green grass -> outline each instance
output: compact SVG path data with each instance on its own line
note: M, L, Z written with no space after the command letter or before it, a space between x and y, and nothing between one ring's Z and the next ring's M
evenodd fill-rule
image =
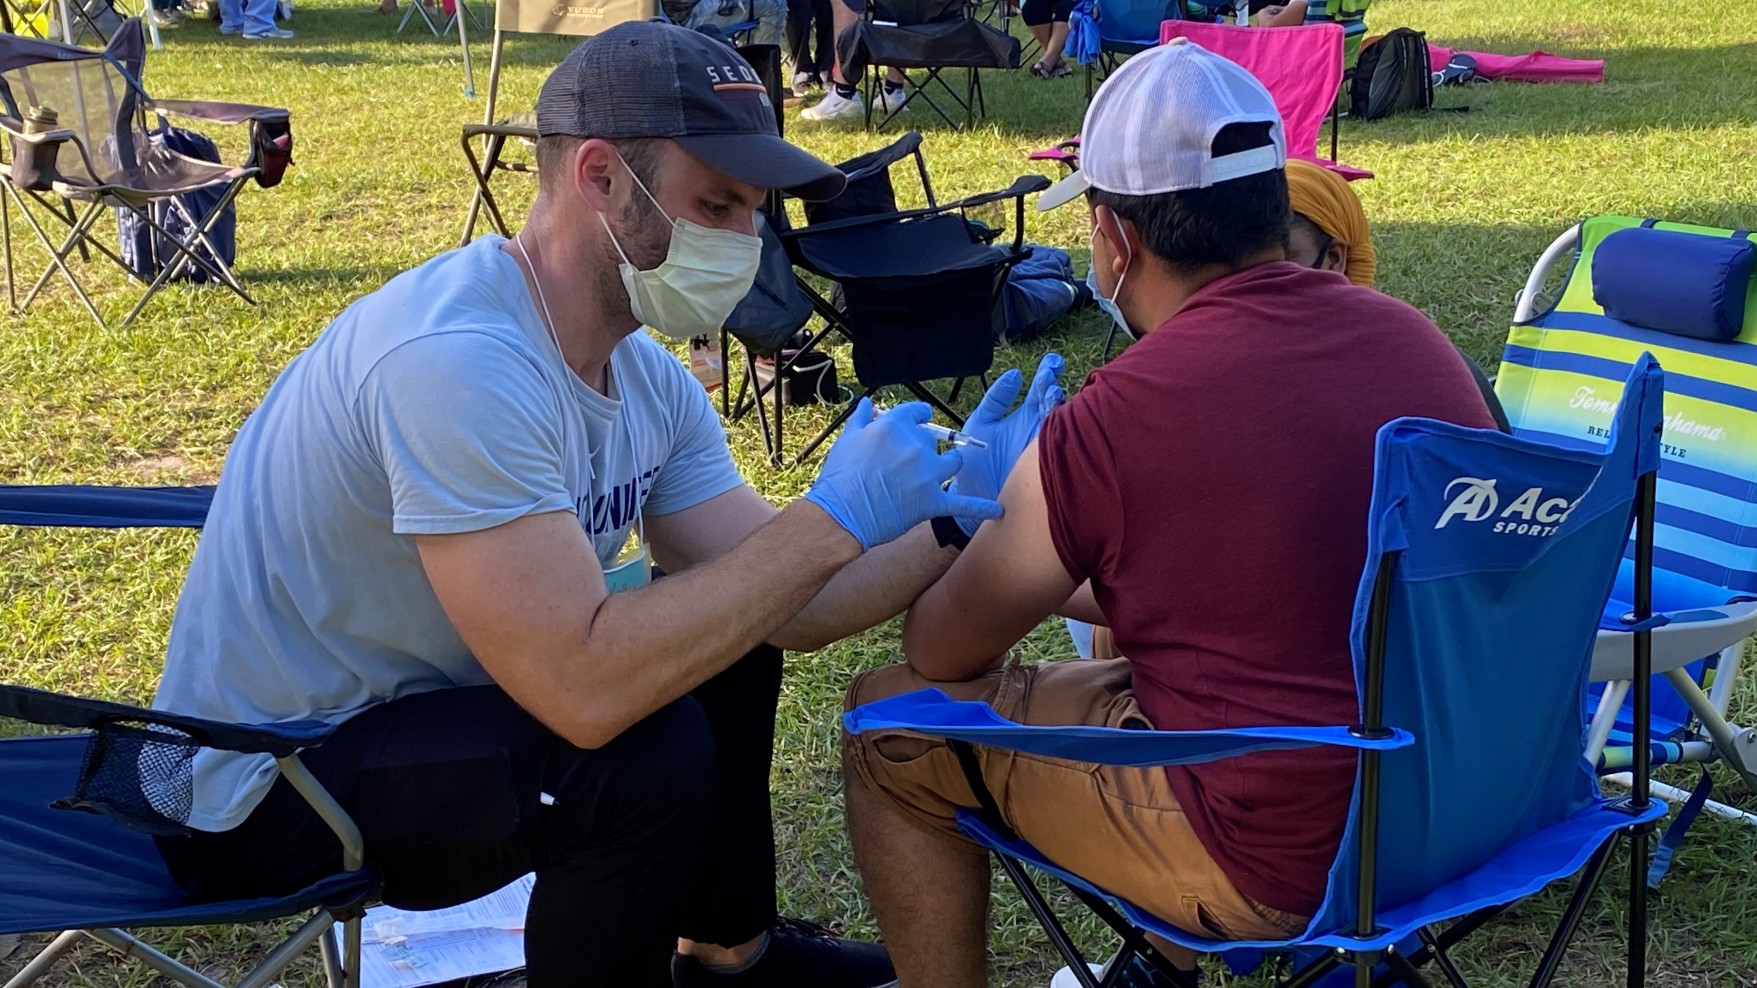
M26 316L0 320L0 480L9 483L192 483L216 477L230 439L280 369L344 306L397 272L455 244L470 189L457 142L458 126L481 118L482 102L463 99L458 49L335 0L299 7L296 41L266 45L218 38L205 23L167 33L168 50L149 56L145 82L158 95L278 103L294 110L298 163L280 189L247 189L241 202L240 272L262 304L254 310L218 292L181 287L165 293L129 331L98 332L60 286ZM1382 288L1424 309L1477 359L1492 367L1518 288L1541 248L1582 214L1612 211L1730 226L1757 226L1757 71L1757 18L1698 18L1646 5L1565 0L1499 5L1383 0L1372 11L1375 30L1408 24L1461 48L1606 57L1608 84L1596 87L1489 86L1442 93L1441 105L1470 104L1470 111L1344 125L1341 156L1379 175L1359 187L1376 230ZM177 590L195 540L189 533L6 533L0 544L0 679L137 702L151 695ZM843 832L835 752L840 693L852 674L896 657L896 629L882 628L788 663L774 776L785 910L872 934ZM1654 985L1757 985L1757 913L1746 880L1757 832L1705 817L1654 904ZM971 132L950 133L917 111L937 192L947 197L999 188L1030 167L1023 154L1078 130L1082 108L1080 77L1048 83L1020 74L987 76L989 119ZM1463 955L1464 968L1484 985L1521 984L1563 904L1559 891L1518 906ZM994 946L997 984L1041 986L1056 963L1015 895L998 895ZM1620 972L1622 895L1607 889L1597 897L1559 984L1604 985ZM1041 342L1000 352L999 366L1031 366L1049 346L1064 352L1076 381L1098 356L1101 323L1090 313L1065 322ZM166 936L217 977L238 973L267 930L179 930ZM509 46L502 106L522 110L569 42L519 37ZM83 948L50 979L59 986L142 986L157 983L146 967ZM731 427L733 450L753 483L779 501L801 492L811 471L770 469L753 423ZM795 125L788 135L829 160L843 160L880 143L854 127ZM1030 239L1086 253L1086 219L1076 208L1028 219ZM1024 647L1038 658L1066 654L1066 636L1046 625ZM116 312L132 299L117 277L98 275L99 303ZM317 984L309 957L283 979L289 987ZM503 188L514 212L529 199L516 175ZM0 980L23 962L22 949L0 960ZM1739 699L1745 719L1757 717L1757 699L1749 689ZM477 47L479 84L486 76L486 45Z

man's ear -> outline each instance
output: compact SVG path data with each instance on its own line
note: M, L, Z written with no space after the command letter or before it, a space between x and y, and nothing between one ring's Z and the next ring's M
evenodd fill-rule
M1137 252L1136 246L1139 242L1139 236L1131 222L1119 216L1108 207L1100 205L1094 211L1095 225L1099 233L1110 244L1113 257L1111 264L1113 273L1120 277L1126 270Z
M600 213L611 212L611 193L612 179L623 177L615 173L623 168L615 147L605 140L589 139L580 143L573 158L573 172L576 189L588 206Z

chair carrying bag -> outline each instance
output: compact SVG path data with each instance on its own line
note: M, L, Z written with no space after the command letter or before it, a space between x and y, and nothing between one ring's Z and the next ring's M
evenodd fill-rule
M143 281L151 282L165 265L172 263L179 253L175 244L154 231L133 212L118 206L120 255L132 274ZM151 135L151 140L163 148L192 158L217 163L221 160L217 146L211 139L189 130L166 125ZM233 265L236 257L236 203L228 203L220 217L209 230L207 236L227 266ZM223 198L227 185L216 185L175 197L198 223ZM153 220L167 232L180 238L188 234L191 223L167 199L150 204ZM213 277L205 268L191 262L185 264L174 280L205 283ZM197 254L212 262L212 254L203 247L196 247Z

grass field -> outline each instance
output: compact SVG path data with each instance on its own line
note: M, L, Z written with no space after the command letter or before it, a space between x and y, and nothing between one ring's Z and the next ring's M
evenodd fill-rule
M167 51L149 56L145 83L157 95L283 104L294 111L297 164L282 187L242 195L239 271L262 304L254 309L214 290L171 289L126 332L96 330L60 285L27 315L0 318L0 483L200 483L216 478L231 438L280 369L345 305L399 271L456 244L469 191L457 128L482 116L481 100L465 100L456 40L393 32L395 20L364 13L364 0L316 0L298 9L295 40L266 44L218 37L205 22L166 33ZM1381 0L1371 12L1375 30L1409 24L1456 48L1605 57L1608 83L1593 87L1486 86L1442 93L1439 102L1471 110L1343 125L1342 158L1378 173L1359 187L1375 227L1381 288L1418 306L1491 369L1519 286L1542 247L1582 215L1611 211L1734 227L1757 224L1757 19L1583 0L1498 4ZM0 680L140 703L154 690L173 603L195 539L188 533L59 534L0 532ZM789 662L773 781L786 912L873 934L842 830L835 717L849 676L896 657L896 629L885 627ZM1757 986L1757 914L1749 879L1757 832L1704 817L1653 907L1654 986ZM1019 73L987 77L988 121L958 134L915 112L938 191L948 197L999 188L1030 167L1024 153L1077 131L1083 106L1080 77L1048 82ZM1564 901L1556 891L1519 906L1460 958L1484 986L1522 984ZM1595 987L1622 976L1621 865L1597 898L1559 983ZM993 941L997 985L1043 985L1056 964L1016 896L1001 892ZM1091 313L1061 323L1046 339L997 354L998 366L1029 366L1050 346L1066 354L1076 382L1097 358L1102 327ZM167 935L221 980L240 971L266 930L188 930ZM568 42L516 37L509 47L502 106L522 110ZM143 986L159 983L145 967L84 948L50 977L56 986ZM812 472L770 468L753 424L732 427L733 450L754 485L779 502L799 494ZM831 161L851 157L881 141L850 126L800 124L791 110L789 136ZM1029 219L1029 238L1085 255L1086 219L1076 208ZM1046 625L1025 646L1037 658L1066 655L1066 635ZM99 305L122 311L133 299L116 275L97 276ZM25 948L0 942L0 981L23 963ZM286 974L288 988L318 984L312 956ZM1734 717L1757 718L1757 695L1747 688ZM515 211L529 198L516 175L505 188ZM486 79L487 45L476 46L478 85Z

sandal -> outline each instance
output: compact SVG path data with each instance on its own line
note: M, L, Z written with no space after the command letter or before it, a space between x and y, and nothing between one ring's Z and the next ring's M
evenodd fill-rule
M1039 60L1030 67L1030 73L1035 76L1041 78L1049 78L1046 68L1043 61Z
M1071 75L1073 71L1071 67L1064 61L1059 63L1052 69L1047 70L1044 74L1044 78L1048 78L1052 79L1065 77Z

